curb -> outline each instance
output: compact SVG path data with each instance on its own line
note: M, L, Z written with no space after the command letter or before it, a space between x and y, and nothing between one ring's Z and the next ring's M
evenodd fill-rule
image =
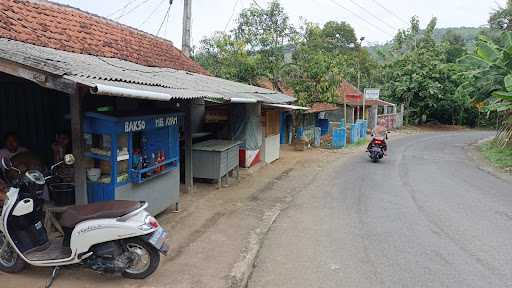
M250 279L258 255L266 236L279 215L285 209L286 209L294 198L294 195L289 195L282 201L266 211L260 222L260 226L249 233L248 243L242 252L238 261L234 265L231 271L227 277L226 287L231 288L246 288ZM364 151L365 145L361 145L359 146L354 146L349 149L341 149L338 151L345 151L344 155L353 154L362 151ZM401 136L394 139L402 138ZM410 135L405 135L402 137L409 136Z
M232 288L243 288L247 287L250 276L260 249L264 241L265 237L268 233L272 225L280 214L284 207L283 205L278 204L264 214L260 227L250 232L249 243L246 248L246 249L241 255L240 259L234 266L228 277L227 287Z

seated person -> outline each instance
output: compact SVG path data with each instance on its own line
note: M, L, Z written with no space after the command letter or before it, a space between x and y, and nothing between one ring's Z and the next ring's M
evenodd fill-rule
M56 139L54 143L53 143L51 147L53 152L53 163L57 163L64 160L64 156L71 153L72 148L71 147L71 141L69 135L69 133L65 132L61 132L56 135Z
M0 161L2 158L11 159L18 154L24 152L28 151L29 150L25 148L18 145L18 141L17 134L14 132L8 132L4 137L4 148L0 150Z

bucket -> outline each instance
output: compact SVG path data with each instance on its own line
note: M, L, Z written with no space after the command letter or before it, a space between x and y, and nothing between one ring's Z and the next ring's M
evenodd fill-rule
M55 203L56 206L61 206L74 205L75 203L75 188L74 184L70 183L57 183L49 185L50 195L51 200Z

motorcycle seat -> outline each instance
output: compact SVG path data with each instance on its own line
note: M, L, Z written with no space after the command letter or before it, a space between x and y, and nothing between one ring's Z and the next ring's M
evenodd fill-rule
M68 208L63 212L60 223L64 228L74 228L79 223L88 220L107 218L117 218L125 215L142 207L143 202L120 200L116 200L117 201L99 202L90 204L73 206Z

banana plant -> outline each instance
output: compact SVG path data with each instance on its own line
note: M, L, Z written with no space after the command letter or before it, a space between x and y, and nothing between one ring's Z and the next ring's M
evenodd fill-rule
M497 111L499 115L503 115L502 125L498 128L497 144L502 147L512 145L512 32L503 32L499 40L495 41L481 35L476 45L475 54L462 57L458 63L467 68L467 73L472 82L463 84L467 86L467 84L474 85L480 91L480 95L475 95L475 101L485 100L487 111ZM481 100L482 96L486 99Z

